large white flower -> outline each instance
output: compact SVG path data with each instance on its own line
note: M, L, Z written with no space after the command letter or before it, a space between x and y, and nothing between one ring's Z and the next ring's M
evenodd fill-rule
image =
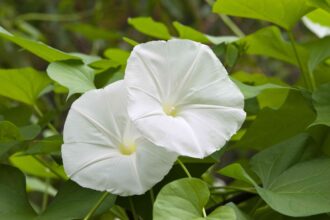
M178 154L198 158L202 158L221 148L240 127L245 119L245 113L243 109L244 101L242 93L229 78L226 70L209 47L199 43L187 40L170 40L168 41L153 41L136 46L129 57L125 74L125 82L129 95L128 114L140 132L152 142Z
M127 114L127 93L123 81L119 81L101 89L89 91L76 100L73 104L67 117L64 129L64 143L62 146L62 153L64 168L69 177L82 186L102 191L108 191L112 193L124 196L142 194L162 179L168 172L176 159L176 154L170 152L153 144L141 136L130 121Z
M330 35L330 13L327 12L321 9L317 9L308 14L309 15L304 16L302 20L306 27L316 35L320 38L322 38Z

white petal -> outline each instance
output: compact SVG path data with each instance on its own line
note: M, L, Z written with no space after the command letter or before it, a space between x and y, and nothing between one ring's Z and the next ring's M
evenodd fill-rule
M244 98L240 91L230 80L226 70L208 46L188 40L172 40L168 41L157 41L141 44L135 47L128 60L125 76L125 82L129 93L128 113L138 129L144 136L152 142L174 152L187 156L201 158L207 156L222 147L231 136L239 129L245 118L245 113L243 109ZM173 117L165 113L175 112Z
M81 186L124 196L142 194L158 182L168 173L176 159L176 154L170 152L151 143L140 135L128 118L126 107L127 103L127 93L122 81L119 81L108 86L104 89L90 91L81 96L78 100L74 102L69 113L65 124L64 133L64 143L62 146L62 157L65 170L72 180L76 181ZM136 146L136 151L129 155L122 154L120 150L120 145L134 142Z
M325 26L321 25L318 23L314 22L305 16L302 20L306 27L316 35L320 38L322 38L326 36L330 35L330 28L329 26Z

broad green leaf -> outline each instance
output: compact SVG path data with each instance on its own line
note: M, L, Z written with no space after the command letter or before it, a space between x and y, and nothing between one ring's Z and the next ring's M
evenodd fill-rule
M28 174L40 177L53 178L60 178L52 172L38 160L35 157L31 156L22 156L18 155L14 155L9 158L10 162L16 167ZM57 165L54 161L50 161L49 164L52 168L55 171L64 178L66 178L64 171L62 166Z
M29 204L27 195L25 189L25 178L23 173L16 168L5 165L0 165L0 219L21 220L32 220L36 214L30 204Z
M86 65L80 63L74 62L68 62L61 61L55 62L50 64L47 69L47 72L50 78L69 89L69 96L76 93L83 93L89 90L95 89L94 82L94 70Z
M308 3L313 6L316 7L321 8L329 12L330 12L330 0L308 0Z
M245 134L241 139L236 145L238 147L244 148L263 149L287 139L305 131L310 124L314 121L315 115L309 104L305 99L300 93L291 91L288 97L282 107L276 110L265 108L258 113L255 121L250 126Z
M264 187L269 187L273 181L277 179L282 173L300 160L304 152L308 138L308 134L301 134L289 139L284 141L278 144L272 146L260 152L253 157L250 161L252 168L261 179Z
M257 190L261 197L275 210L283 214L295 217L315 215L318 214L330 212L330 187L329 189L330 181L330 158L325 158L323 159L315 159L300 163L288 169L279 176L266 188L257 187Z
M4 39L8 40L12 42L29 51L35 55L49 62L52 62L64 60L68 60L75 59L73 60L78 60L80 59L76 57L53 48L41 42L30 40L22 37L16 36L10 33L0 26L0 37Z
M104 56L124 66L125 66L128 58L130 54L130 52L121 49L115 48L109 48L104 52Z
M183 25L180 23L176 21L174 22L173 23L174 28L175 27L179 34L179 37L183 39L188 39L199 42L204 43L208 43L210 42L206 35L188 26Z
M39 125L33 124L31 125L24 126L19 128L21 136L21 139L24 140L31 140L35 138L36 138L36 137L41 131L41 129Z
M245 220L244 216L240 212L230 205L223 206L216 209L206 217L203 217L203 207L205 207L209 199L210 193L207 184L203 181L199 179L193 178L185 178L176 180L168 184L160 191L154 204L153 213L153 220L165 220L169 219L174 220L215 220L219 219L228 220Z
M314 121L312 125L322 124L325 125L330 126L330 83L328 83L320 86L312 95L314 108L316 109L317 116L315 121Z
M163 23L155 21L150 17L138 17L134 18L130 18L128 19L128 23L134 27L134 28L140 32L149 36L161 39L167 40L171 38L171 36L167 28Z
M156 220L174 219L181 220L189 220L201 218L203 216L202 211L203 207L207 204L210 194L206 183L199 179L193 178L183 178L170 183L163 188L158 195L155 203L154 204L153 215L153 219Z
M75 183L71 181L67 181L60 189L53 201L49 205L45 212L40 215L36 220L64 220L81 219L85 217L88 212L97 202L100 198L104 192L95 191L90 189L84 188ZM116 196L109 194L108 196L102 204L97 210L95 214L99 214L104 212L110 209L114 204Z
M45 74L35 70L31 68L22 68L20 69L0 69L0 95L31 105L35 104L36 101L42 91L46 86L50 84L50 79Z
M279 29L274 26L270 26L272 27L267 27L259 30L252 34L242 39L238 42L245 44L246 49L246 53L254 55L258 55L265 56L277 59L298 66L298 65L292 45L288 42L284 40ZM302 61L305 62L308 58L308 53L306 49L298 45L296 45L298 53Z
M306 0L279 0L275 1L271 0L217 0L213 7L213 12L225 14L234 16L250 18L268 21L276 24L290 31L294 26L300 19L303 16L312 10L313 10L313 7L309 6Z
M330 36L318 40L307 45L306 45L309 50L309 54L308 67L310 72L314 72L314 71L318 65L328 58L330 57L330 49L329 51L330 45ZM329 18L330 20L330 15Z

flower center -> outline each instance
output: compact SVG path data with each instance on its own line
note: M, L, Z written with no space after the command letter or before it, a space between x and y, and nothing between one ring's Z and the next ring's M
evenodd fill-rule
M129 155L133 154L136 150L136 146L135 143L132 143L128 144L120 144L119 148L120 152L124 155Z
M174 106L166 104L164 104L163 107L163 111L169 116L175 117L177 114L177 110Z

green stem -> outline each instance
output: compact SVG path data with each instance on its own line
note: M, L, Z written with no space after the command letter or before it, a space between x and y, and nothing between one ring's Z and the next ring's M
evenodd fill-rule
M47 206L49 196L48 195L48 191L50 183L50 179L48 178L46 178L46 185L43 195L42 203L42 207L41 208L42 212L45 211L45 210Z
M299 56L296 45L295 39L293 35L292 31L289 31L287 32L296 58L299 68L304 80L304 82L306 86L310 91L314 91L316 87L316 85L315 80L313 75L309 70L304 68L300 57Z
M135 208L132 198L133 197L129 197L129 202L131 209L132 215L133 213L133 218L134 220L138 220L137 214Z
M188 177L188 178L192 178L192 177L189 171L182 161L179 159L177 159L178 164L180 165ZM202 211L203 217L207 217L206 211L204 207L203 206Z
M177 159L178 164L180 165L186 174L189 178L193 178L192 177L190 173L184 164L180 159Z
M37 105L35 105L37 104L33 105L34 110L35 110L38 115L38 116L42 118L44 115ZM50 129L56 134L59 134L58 130L50 123L47 124L47 125L49 128Z
M155 200L153 189L152 190L152 187L149 191L150 193L150 198L153 205Z
M245 37L245 34L241 30L228 16L223 14L219 14L220 17L226 25L236 36L241 37Z
M65 180L65 178L52 167L46 162L42 159L35 155L33 155L31 156L35 159L41 164L45 167L49 169L49 171L50 171L55 175L57 176L61 179Z
M109 194L109 192L104 192L100 198L90 210L84 218L83 220L87 220L90 219L99 207L107 197Z

